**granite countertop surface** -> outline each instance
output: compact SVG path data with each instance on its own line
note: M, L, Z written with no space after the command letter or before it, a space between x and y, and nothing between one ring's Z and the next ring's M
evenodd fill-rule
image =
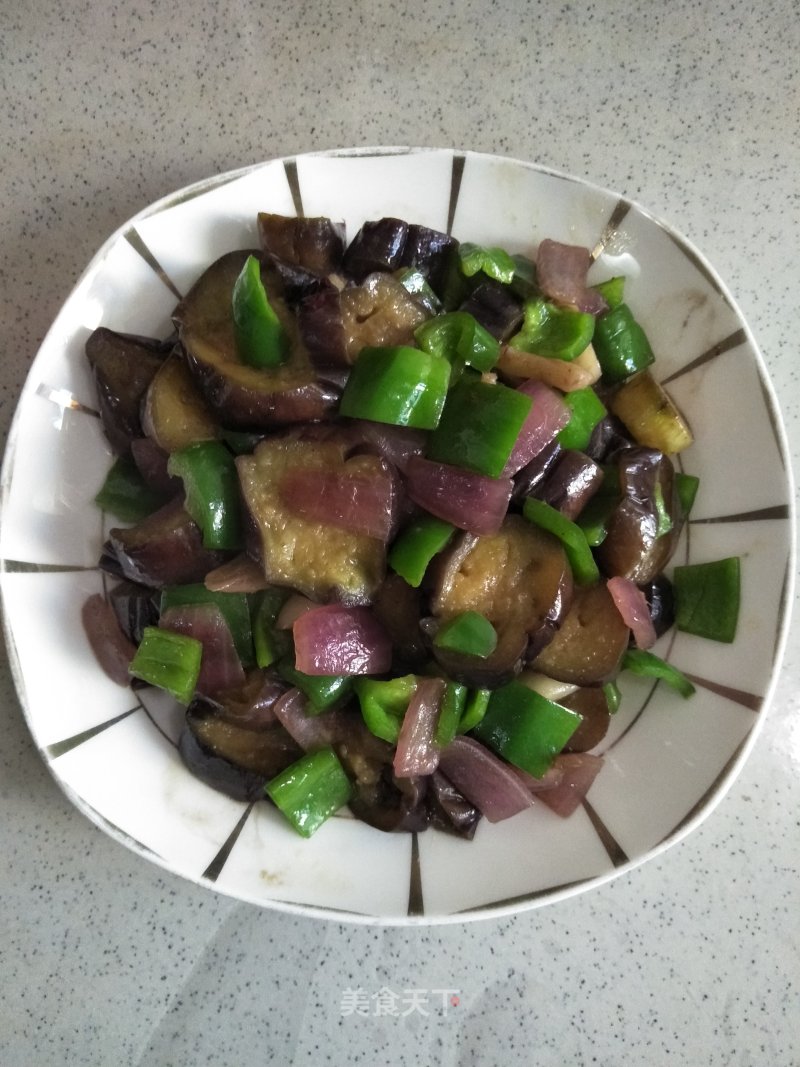
M339 146L394 145L453 146L514 156L585 177L649 206L701 247L735 295L760 344L783 411L795 472L800 465L800 364L797 359L800 220L800 8L795 0L759 5L736 0L615 1L575 3L379 0L154 4L31 0L0 5L1 138L0 197L0 434L5 438L31 360L55 314L88 260L112 231L151 201L204 176L278 156ZM107 837L74 809L46 772L25 726L5 657L0 672L0 852L0 1062L5 1067L61 1065L339 1064L622 1064L787 1067L800 1063L800 661L795 626L767 721L746 767L721 805L691 837L643 867L592 892L513 918L433 928L374 928L292 917L242 904L163 872ZM346 991L418 991L417 1006L403 1015L353 1011Z

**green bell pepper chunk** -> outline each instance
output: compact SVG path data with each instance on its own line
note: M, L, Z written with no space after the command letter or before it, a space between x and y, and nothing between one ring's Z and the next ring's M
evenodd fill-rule
M555 508L541 500L530 497L525 500L523 507L523 515L526 519L556 536L562 543L575 580L580 586L595 583L599 577L599 570L593 556L585 534L579 525L567 518Z
M469 692L462 716L457 729L457 734L464 734L474 729L483 719L487 710L492 691L488 689L480 689Z
M675 607L675 622L678 630L721 642L730 643L734 641L737 628L740 604L740 557L730 557L707 563L676 566L672 578Z
M444 309L448 311L456 310L468 297L475 284L463 274L461 268L461 258L457 247L451 245L447 254L445 269L439 291Z
M353 691L353 676L341 676L309 675L298 670L290 658L280 660L277 666L277 672L285 680L302 691L309 701L306 710L308 715L315 715L330 709Z
M290 347L289 338L276 313L270 304L261 277L261 265L257 258L250 255L235 283L232 296L233 316L238 355L243 363L257 368L271 368L281 365L288 358Z
M466 703L468 690L466 686L448 681L446 687L437 722L434 738L435 743L441 748L446 747L455 737Z
M352 793L351 783L332 747L317 750L302 757L279 774L266 784L265 792L298 833L308 838L332 815L350 800Z
M259 432L238 431L223 429L221 437L224 442L235 455L243 455L250 454L259 443L265 439L265 433Z
M397 538L390 549L387 559L388 565L412 587L418 588L433 557L444 549L453 536L455 529L453 525L430 515L423 515L412 522Z
M392 744L396 743L398 739L403 717L416 687L417 679L415 675L406 675L386 681L381 681L360 677L355 680L355 688L365 725L376 736Z
M512 337L509 343L514 348L546 357L570 361L578 357L592 341L596 319L590 314L566 308L561 308L541 298L525 303L523 324L519 333Z
M563 448L583 451L587 446L595 426L607 413L605 407L591 386L566 393L563 399L570 412L569 422L557 433L557 439Z
M598 494L587 503L575 521L584 534L590 547L598 547L605 539L607 535L607 524L618 503L618 497Z
M201 529L204 548L234 550L242 547L242 531L238 477L233 456L223 444L217 441L197 442L171 454L168 463L168 474L182 478L185 494L185 508Z
M685 698L689 698L695 691L695 687L683 673L653 653L643 650L634 648L626 650L620 668L629 670L637 676L654 678L663 681L677 691Z
M422 324L415 332L415 339L422 350L447 358L456 373L466 364L484 372L491 370L500 355L500 344L470 313L461 311L452 311L438 316Z
M694 504L700 481L698 477L681 472L675 472L675 482L677 493L683 516L687 519Z
M665 535L671 531L673 527L673 520L666 506L664 499L663 491L660 483L656 483L654 488L653 497L657 521L655 535L657 538Z
M551 701L518 682L513 682L493 691L484 717L471 734L509 762L538 778L544 775L582 721L579 714Z
M132 676L165 690L183 705L188 705L192 699L199 675L203 650L202 642L195 638L157 627L145 627L140 644L128 669Z
M246 594L215 591L208 590L201 582L186 585L165 587L161 592L159 608L161 614L171 607L190 604L211 604L218 607L229 627L234 645L244 668L250 667L255 663L250 608Z
M607 537L607 526L610 518L620 501L619 472L617 466L603 465L603 481L599 490L584 507L575 521L584 533L590 547L598 547Z
M618 711L621 703L622 696L618 685L613 680L602 685L602 689L605 696L609 712L612 715Z
M513 254L512 258L515 268L514 276L510 284L510 289L524 301L534 299L539 295L539 291L535 263L526 256L519 254Z
M609 383L620 382L653 363L655 357L649 342L643 330L626 304L622 303L599 316L596 321L593 344L596 355L601 367L604 380Z
M289 632L285 630L276 630L275 625L278 614L289 594L286 589L270 588L255 595L251 603L251 623L256 665L261 668L266 668L288 655L292 649L292 640Z
M466 611L443 623L433 639L433 644L437 647L475 656L486 659L497 647L498 635L492 623L483 615L474 611Z
M147 485L134 461L129 456L119 456L115 460L108 472L103 485L94 499L99 508L114 515L123 522L136 522L153 513L164 503L166 498Z
M450 379L450 363L443 357L406 346L391 347L363 347L351 370L341 398L339 410L340 415L395 425L431 429L437 427L444 406Z
M613 309L623 303L624 297L625 276L616 276L612 278L600 283L593 287L605 300L610 310Z
M398 271L395 276L407 291L416 298L417 302L433 316L438 316L442 310L442 303L430 285L424 272L416 268L408 267Z
M429 440L427 455L429 459L466 468L491 477L499 477L503 471L532 405L532 399L524 394L501 384L491 384L476 378L464 378L453 386L448 396L438 427Z
M508 252L498 247L484 247L468 242L462 242L459 247L459 255L461 259L461 269L464 275L471 277L481 271L497 281L506 284L511 282L515 274L516 266Z

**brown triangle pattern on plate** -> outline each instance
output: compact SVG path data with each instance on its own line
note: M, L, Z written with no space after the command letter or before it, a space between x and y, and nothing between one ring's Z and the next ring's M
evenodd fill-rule
M686 672L686 677L695 684L744 707L755 712L760 711L764 699L762 695L755 694L729 686Z
M134 226L122 235L160 279L165 286L173 293L178 300L182 299L182 294L162 267Z
M411 852L408 914L409 916L424 915L421 875L421 868L418 835L415 831L412 835L412 848Z
M451 184L446 231L448 235L452 235L452 229L460 191L465 162L465 156L458 154L454 154L452 161Z
M629 858L606 825L596 811L588 801L584 798L582 805L600 841L614 866L618 868L630 862Z
M113 718L61 741L47 746L45 750L47 756L51 761L56 759L96 736L110 727L126 719L136 711L143 710L140 704L133 707Z
M214 882L217 880L253 809L255 801L251 801L247 806L231 832L202 875L202 877Z
M744 329L739 329L713 346L684 366L662 380L662 385L666 385L680 377L715 359L721 355L738 347L748 341Z
M300 187L296 160L292 159L288 159L284 161L284 168L295 211L298 218L304 217L304 212Z
M486 903L481 905L473 905L454 913L456 914L470 914L504 908L509 908L534 901L553 894L565 892L593 881L596 876L584 878L554 886L546 887L540 890Z
M729 515L716 516L700 519L689 519L690 524L697 525L772 520L788 520L790 516L790 510L788 504L782 504L755 510L748 512L742 512Z
M619 227L629 212L631 207L631 203L621 198L617 203L602 232L600 237L591 252L591 258L592 262L596 261L604 251L606 246L615 235Z

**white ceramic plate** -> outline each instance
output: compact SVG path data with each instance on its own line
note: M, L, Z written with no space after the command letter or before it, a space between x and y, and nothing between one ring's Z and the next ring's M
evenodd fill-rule
M584 182L515 160L447 150L391 149L336 151L275 161L201 182L164 199L127 222L97 253L59 314L36 357L19 403L3 467L0 562L6 633L21 704L38 747L56 779L80 810L120 842L173 872L243 900L315 916L387 923L425 923L513 913L587 890L632 868L686 835L720 800L753 744L770 695L784 644L793 570L792 496L787 453L775 399L754 339L727 289L700 253L674 230L632 202ZM257 211L342 217L351 238L364 220L393 215L512 251L530 251L545 237L591 247L599 258L590 278L626 274L626 296L657 352L656 370L695 429L696 442L681 458L681 466L702 479L698 498L675 562L742 556L742 608L736 643L725 646L683 634L664 637L655 649L693 677L699 692L689 701L640 679L625 679L623 707L598 751L607 758L584 806L565 822L541 805L497 826L482 822L472 843L431 830L419 835L387 835L346 817L332 818L309 842L296 837L268 805L245 806L212 791L185 771L175 748L182 712L161 694L117 687L97 668L78 621L81 601L104 585L96 564L106 530L93 501L110 461L82 348L96 326L166 337L174 304L207 265L226 250L256 246Z

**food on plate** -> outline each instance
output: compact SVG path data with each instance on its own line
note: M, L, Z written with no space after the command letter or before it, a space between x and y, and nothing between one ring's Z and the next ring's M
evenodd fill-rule
M624 670L661 680L690 696L692 682L649 649L672 626L716 640L733 641L738 610L738 559L677 568L674 582L665 574L693 502L698 480L677 470L672 457L692 443L691 430L653 374L655 355L626 298L623 277L589 284L590 251L544 239L530 257L467 242L393 217L366 222L348 246L341 223L261 213L256 220L261 248L228 253L206 268L174 311L175 336L163 341L95 330L86 344L106 433L117 457L96 501L125 525L111 526L100 564L118 583L83 606L84 627L100 662L115 681L160 686L187 707L179 753L192 774L240 801L268 798L302 836L309 836L341 807L383 831L418 831L430 826L471 838L481 818L498 822L541 802L565 818L578 807L603 763L596 751L619 704L618 675Z

